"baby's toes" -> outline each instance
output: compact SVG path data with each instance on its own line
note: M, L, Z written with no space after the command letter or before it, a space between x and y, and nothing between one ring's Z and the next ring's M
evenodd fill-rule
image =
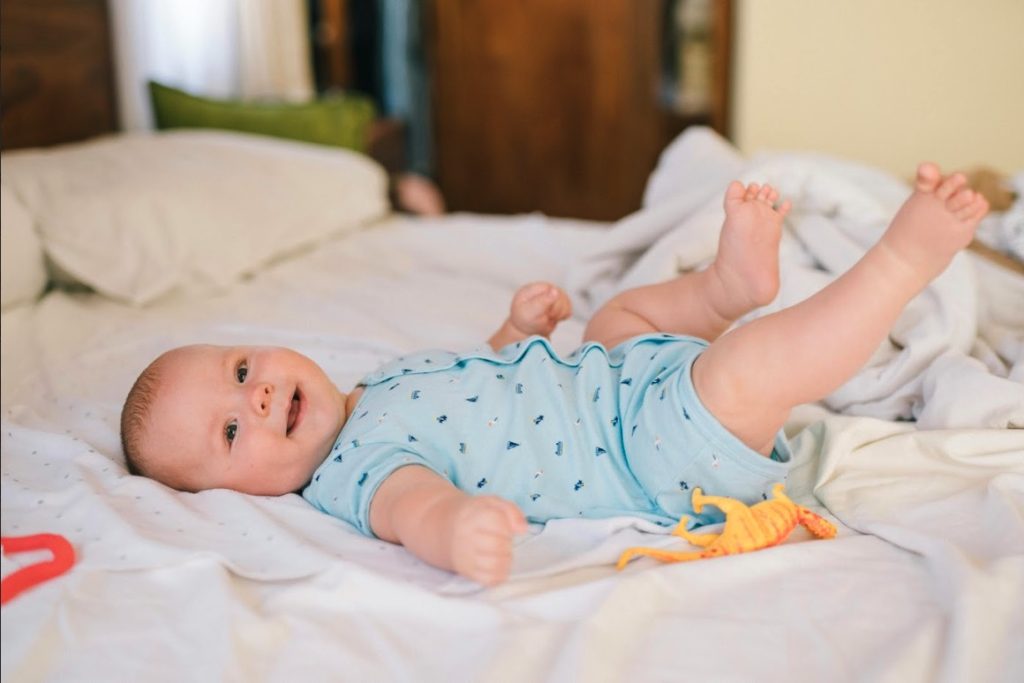
M966 177L961 173L957 172L952 174L942 181L935 192L936 196L944 201L947 200L966 185Z
M763 203L771 204L772 202L771 197L774 191L772 187L766 184L767 185L762 186L757 196L757 200Z
M733 180L727 188L724 199L724 205L727 210L732 206L743 201L745 195L746 189L740 182Z
M752 201L756 199L761 188L758 183L750 183L747 187L746 192L744 198L747 201Z
M921 191L926 192L932 192L937 188L942 178L940 168L932 162L924 162L919 165L917 169L916 182L916 188Z
M956 212L972 203L976 195L974 191L968 188L964 188L953 194L946 202L946 208L952 212Z
M967 221L980 220L988 211L989 205L986 199L978 193L974 193L975 195L973 199L969 204L958 210L954 211L954 215L961 221Z

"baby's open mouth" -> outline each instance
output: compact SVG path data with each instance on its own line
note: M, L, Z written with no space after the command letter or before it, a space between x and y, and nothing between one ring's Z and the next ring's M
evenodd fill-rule
M286 435L289 435L299 423L302 415L302 397L297 387L291 400L287 421L286 430Z

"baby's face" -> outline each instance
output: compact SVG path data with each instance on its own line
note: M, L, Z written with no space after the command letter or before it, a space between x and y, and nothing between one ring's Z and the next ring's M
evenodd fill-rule
M345 395L339 392L318 366L305 356L281 347L226 347L202 345L179 348L167 354L161 367L158 393L151 407L142 446L148 458L158 460L163 468L183 477L191 489L227 488L258 495L281 495L302 487L329 452L345 420Z

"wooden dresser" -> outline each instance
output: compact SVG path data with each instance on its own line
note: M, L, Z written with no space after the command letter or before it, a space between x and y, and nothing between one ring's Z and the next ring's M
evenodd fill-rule
M438 181L451 209L493 213L541 211L550 215L614 221L639 208L645 182L663 148L686 124L706 122L727 133L729 2L711 0L715 46L713 75L714 91L709 111L695 117L675 114L660 95L666 62L665 33L677 6L665 0L431 0L424 17L432 82L435 135L434 156Z

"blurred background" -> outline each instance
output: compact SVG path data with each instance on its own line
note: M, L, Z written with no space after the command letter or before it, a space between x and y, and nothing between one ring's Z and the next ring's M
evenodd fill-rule
M51 131L66 129L68 140L113 130L147 130L158 124L147 82L155 81L197 97L239 106L281 103L296 105L360 93L372 101L377 122L366 148L396 172L408 171L436 182L450 209L494 213L540 211L555 216L615 220L639 208L644 184L664 147L688 125L711 125L747 155L769 150L811 150L863 161L908 178L920 159L932 159L947 167L987 167L1006 174L1024 169L1024 3L1019 0L831 0L249 0L0 0L0 104L3 148L31 146L42 116Z

